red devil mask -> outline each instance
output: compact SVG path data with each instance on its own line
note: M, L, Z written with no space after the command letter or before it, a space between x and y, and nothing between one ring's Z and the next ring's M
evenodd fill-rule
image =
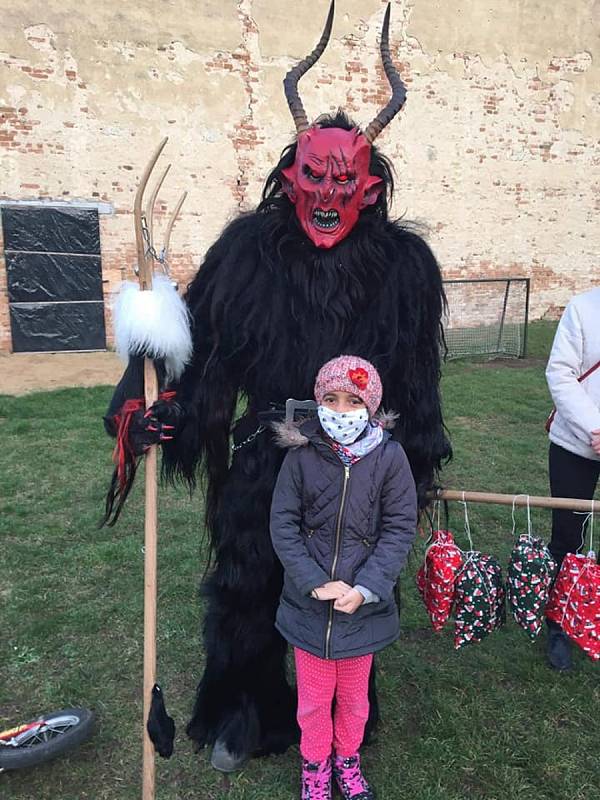
M382 179L369 174L371 144L357 128L348 131L340 128L321 128L314 126L299 135L294 165L282 170L283 190L296 208L296 213L301 226L306 234L317 247L330 248L336 245L350 233L364 208L375 203L383 187Z
M298 133L296 158L292 166L282 170L282 189L296 208L296 214L305 233L317 247L332 248L351 232L364 208L375 203L384 186L382 179L369 174L371 144L402 107L406 97L406 89L391 59L389 45L390 3L386 10L381 36L380 49L384 71L392 89L392 97L362 133L356 128L349 131L339 128L320 128L315 125L310 125L298 91L298 81L320 58L330 38L334 15L334 0L332 0L324 30L318 43L312 52L288 72L284 80L285 95Z

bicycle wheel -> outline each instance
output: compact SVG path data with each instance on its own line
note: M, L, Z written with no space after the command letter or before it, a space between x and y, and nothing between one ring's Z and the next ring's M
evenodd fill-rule
M68 708L43 715L18 727L26 729L12 737L13 744L7 744L0 741L0 771L31 767L54 758L84 742L92 733L95 717L94 713L86 708ZM41 724L32 725L37 722Z

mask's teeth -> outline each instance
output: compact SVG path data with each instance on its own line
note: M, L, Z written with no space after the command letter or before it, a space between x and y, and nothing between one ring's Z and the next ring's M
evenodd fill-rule
M313 213L313 222L323 228L336 228L340 221L339 214L336 210L323 211L322 209L316 209Z

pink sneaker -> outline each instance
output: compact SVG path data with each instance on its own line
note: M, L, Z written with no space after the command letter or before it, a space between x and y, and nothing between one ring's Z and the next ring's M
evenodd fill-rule
M331 781L332 773L332 767L331 758L327 758L326 760L318 762L310 762L303 759L302 764L302 775L301 800L331 800L332 796L332 785Z
M333 774L336 780L338 786L345 800L375 800L375 796L371 788L362 773L360 763L360 757L357 752L355 755L344 758L336 755L333 766Z

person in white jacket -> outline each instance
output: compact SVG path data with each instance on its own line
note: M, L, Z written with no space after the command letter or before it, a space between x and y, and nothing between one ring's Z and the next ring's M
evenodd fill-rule
M600 287L573 297L567 306L558 326L546 370L546 378L556 411L549 430L549 477L552 496L593 499L600 473ZM582 516L571 511L555 509L552 513L552 535L549 548L559 566L567 553L576 552L584 546L585 531ZM566 670L572 667L570 640L558 625L548 620L548 658L552 667L558 670Z

